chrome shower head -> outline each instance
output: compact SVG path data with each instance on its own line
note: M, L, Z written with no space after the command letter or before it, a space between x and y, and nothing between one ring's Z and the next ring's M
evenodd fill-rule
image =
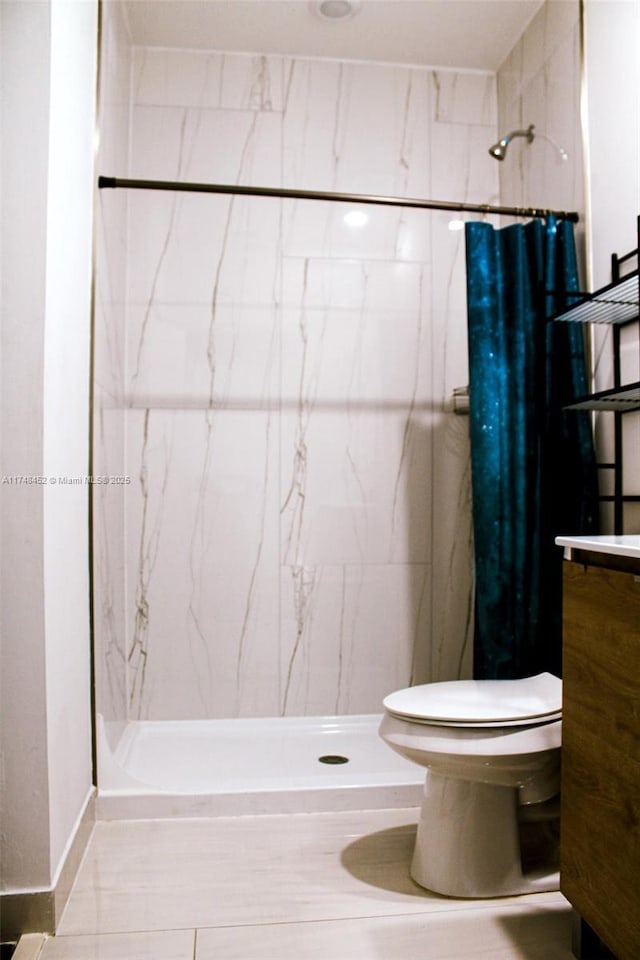
M496 159L500 161L504 160L509 143L513 138L522 136L527 138L528 143L532 142L534 138L534 125L532 124L525 130L516 130L511 132L501 139L488 150L489 154Z

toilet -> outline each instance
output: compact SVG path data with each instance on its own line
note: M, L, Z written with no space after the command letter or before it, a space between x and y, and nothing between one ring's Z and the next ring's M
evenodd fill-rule
M379 734L394 751L427 768L421 811L410 874L421 887L446 896L468 898L498 897L559 889L558 852L562 684L559 678L545 672L537 676L515 680L471 680L431 683L399 690L386 696Z

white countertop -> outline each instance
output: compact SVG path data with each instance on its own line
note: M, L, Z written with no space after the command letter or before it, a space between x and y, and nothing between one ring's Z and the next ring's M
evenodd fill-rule
M601 535L597 536L558 537L554 540L557 545L565 547L565 556L570 555L570 550L585 550L626 557L640 558L640 535Z

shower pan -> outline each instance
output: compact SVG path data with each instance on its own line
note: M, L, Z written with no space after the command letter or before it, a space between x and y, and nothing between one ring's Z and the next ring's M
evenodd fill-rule
M161 817L220 816L251 814L308 812L417 806L420 802L424 777L420 767L390 752L378 736L379 715L356 716L176 721L130 722L115 751L109 747L102 719L99 724L100 785L97 814L102 819Z

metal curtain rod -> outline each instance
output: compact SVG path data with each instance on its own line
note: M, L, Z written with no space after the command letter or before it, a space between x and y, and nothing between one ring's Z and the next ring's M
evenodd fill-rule
M502 206L381 196L289 189L154 180L128 179L100 176L98 180L98 188L122 188L221 194L270 197L286 199L318 200L400 207L405 207L475 213L506 215L520 217L545 217L550 215L573 222L579 222L579 213L543 209Z

